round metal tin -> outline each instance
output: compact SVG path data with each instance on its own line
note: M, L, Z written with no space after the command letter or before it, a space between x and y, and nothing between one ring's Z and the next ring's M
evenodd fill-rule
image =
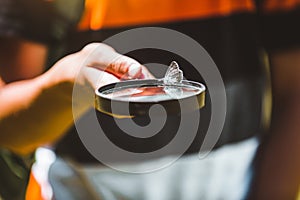
M201 83L185 80L179 83L168 85L164 84L162 79L150 79L148 80L136 80L122 81L117 83L109 84L99 88L95 93L95 105L96 109L103 113L120 118L126 118L130 117L148 115L149 109L156 104L163 106L167 114L176 115L187 112L191 112L199 109L203 107L205 103L205 86Z

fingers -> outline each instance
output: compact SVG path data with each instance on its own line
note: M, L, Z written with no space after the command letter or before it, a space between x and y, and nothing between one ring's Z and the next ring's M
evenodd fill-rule
M129 57L122 55L118 53L112 48L104 44L100 43L88 44L82 51L87 58L87 66L102 70L108 72L112 74L118 78L124 80L133 79L137 79L154 78L152 74L143 66L139 62Z
M108 65L105 69L105 71L109 72L117 77L122 80L137 79L153 79L154 77L145 66L141 65L140 63L133 59L129 57L122 55L118 54L118 57Z
M114 60L110 63L109 64L105 70L106 71L113 74L119 78L122 79L134 79L140 77L142 72L142 67L138 62L133 59L129 58L129 57L118 54Z

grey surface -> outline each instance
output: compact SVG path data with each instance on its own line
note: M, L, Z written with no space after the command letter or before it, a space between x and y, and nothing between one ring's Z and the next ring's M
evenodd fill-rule
M107 199L112 200L116 199L145 200L175 200L180 199L191 200L195 199L214 200L237 200L242 199L247 189L249 181L249 168L258 143L255 139L250 139L243 142L232 145L225 146L209 154L207 158L200 160L197 155L187 156L179 160L172 165L156 172L143 174L129 174L98 166L84 166L76 167L76 172L69 173L70 168L65 165L65 173L62 169L63 165L59 164L59 160L51 167L52 183L57 186L53 188L57 200L61 199L66 200L70 199L74 200L89 199ZM137 165L129 165L126 167L139 169L160 161L160 160L153 161ZM98 197L91 196L96 193Z

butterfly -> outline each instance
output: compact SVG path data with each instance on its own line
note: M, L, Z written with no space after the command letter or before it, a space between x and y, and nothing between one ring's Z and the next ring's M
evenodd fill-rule
M164 84L169 85L178 84L176 83L181 83L183 79L183 74L182 70L179 69L179 66L177 62L173 61L172 61L169 66L165 75L163 79Z
M183 74L182 70L179 69L179 66L177 62L173 61L172 61L168 68L166 73L163 79L163 81L166 86L164 87L164 91L171 97L175 99L179 99L183 94L183 92L181 88L175 85L181 83L183 79Z

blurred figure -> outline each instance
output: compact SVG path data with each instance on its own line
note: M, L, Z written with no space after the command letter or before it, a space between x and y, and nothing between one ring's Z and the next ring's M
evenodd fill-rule
M0 50L0 102L1 106L0 119L0 172L1 176L0 185L0 196L4 199L25 199L24 193L31 161L28 155L40 146L52 143L61 137L73 122L72 107L72 91L74 82L82 67L82 79L77 82L81 85L83 93L93 93L94 89L102 85L114 82L118 82L120 78L131 79L131 78L148 77L148 72L136 61L128 57L119 54L112 48L102 43L94 43L87 45L80 51L69 55L60 60L49 70L45 72L48 47L48 42L56 39L50 33L48 27L51 18L55 16L50 3L42 1L5 1L0 2L0 39L1 43ZM93 102L77 102L83 113L93 106ZM27 12L29 8L33 10L32 14ZM43 18L42 12L46 14ZM83 66L82 61L86 61ZM100 76L100 81L96 82Z

